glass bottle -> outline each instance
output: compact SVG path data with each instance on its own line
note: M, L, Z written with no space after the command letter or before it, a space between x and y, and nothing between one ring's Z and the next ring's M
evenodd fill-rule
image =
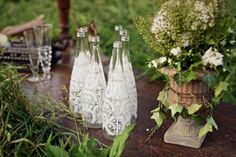
M131 121L134 122L136 121L137 115L137 91L135 82L135 78L133 72L132 65L130 57L129 39L129 35L123 35L122 37L121 35L122 47L122 58L124 70L124 74L127 86L128 93L130 102L130 111L132 116L131 117Z
M116 31L114 33L115 41L120 41L120 32L123 28L123 26L121 25L116 25L114 29ZM108 79L112 71L112 65L115 59L115 57L113 60L113 56L116 56L113 54L113 50L112 53L112 55L110 59L109 67L108 74Z
M99 36L95 36L91 38L91 48L92 56L91 58L87 76L85 82L84 87L82 93L82 115L84 123L85 126L89 128L101 128L102 126L102 107L104 92L106 87L106 83L103 68L102 66L99 42L100 42L100 38Z
M119 31L119 36L120 36L119 40L121 41L121 37L125 35L128 35L128 31L125 29L123 29Z
M88 66L90 62L90 55L87 43L85 32L81 31L80 31L78 32L77 33L77 39L76 50L76 54L75 58L72 72L71 77L69 93L69 102L71 110L77 113L80 113L81 111L81 95L84 84L84 81L87 75L88 67Z
M114 34L115 38L115 41L119 41L120 39L120 32L123 28L123 26L121 25L115 25L114 31L115 30Z
M113 44L113 53L116 57L113 56L115 59L112 65L113 72L112 72L110 77L108 81L108 84L105 92L103 108L103 122L102 126L104 135L106 139L112 139L117 135L122 132L124 128L130 124L130 119L131 115L130 114L129 105L128 94L125 80L121 55L122 55L122 45L121 41L115 41Z

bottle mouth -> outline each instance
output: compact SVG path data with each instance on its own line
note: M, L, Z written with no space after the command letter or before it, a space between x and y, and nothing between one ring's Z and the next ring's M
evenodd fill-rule
M122 25L116 25L115 27L115 31L119 31L123 29Z
M123 35L128 35L128 31L125 29L121 30L120 30L119 34L122 36Z
M85 32L83 32L79 31L78 33L77 31L77 37L85 37Z
M121 41L129 41L130 37L129 39L129 35L122 35L121 37Z
M88 27L84 26L86 27L81 27L80 26L79 31L84 32L88 32Z
M92 42L99 42L100 41L100 37L98 36L93 36L91 39Z
M114 41L113 43L113 47L116 48L121 48L122 46L122 42L120 41Z

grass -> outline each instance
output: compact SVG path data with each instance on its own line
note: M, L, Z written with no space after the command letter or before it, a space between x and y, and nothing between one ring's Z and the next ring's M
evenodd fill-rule
M145 15L151 13L153 8L154 1L152 0L96 0L71 0L70 20L71 28L71 34L74 38L76 33L75 30L76 25L73 16L73 14L82 26L87 24L92 20L96 21L98 28L98 32L101 37L103 50L106 55L111 55L112 44L113 40L113 32L115 24L122 24L129 31L131 38L131 58L135 67L141 70L147 70L147 58L152 55L152 50L146 46L143 40L139 35L134 25L133 20L136 17ZM0 30L6 26L12 25L16 25L32 19L44 13L46 22L52 23L54 26L54 35L56 36L60 33L59 24L59 20L57 7L56 0L40 0L40 2L37 0L1 0L0 3L1 8L0 13L1 19L0 26Z
M45 156L48 157L89 157L87 156L96 157L118 157L122 154L125 144L130 132L134 127L134 125L130 125L129 127L125 128L123 132L115 138L111 147L106 146L82 131L83 129L82 125L76 125L81 122L81 118L74 114L61 102L56 102L50 98L38 95L30 95L30 99L20 87L19 84L24 78L17 73L16 67L9 65L5 66L0 64L0 157L32 157L30 156L41 157ZM64 119L71 120L75 125L76 130L71 130L60 125L56 122L60 122Z

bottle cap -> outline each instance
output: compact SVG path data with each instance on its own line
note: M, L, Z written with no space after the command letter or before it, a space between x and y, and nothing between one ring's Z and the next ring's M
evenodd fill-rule
M100 40L100 36L92 36L91 41L94 42L99 42Z
M113 43L113 47L116 48L121 48L122 46L122 42L120 41L114 41Z
M122 35L121 37L121 41L129 41L130 37L129 39L129 35Z
M119 33L121 36L129 34L128 33L128 31L124 29L122 31L121 29Z
M88 27L84 26L86 27L80 27L79 30L81 32L88 32Z
M77 31L77 37L85 37L85 32L83 32L79 31L78 33Z
M123 29L122 25L116 25L115 27L115 31L119 31Z

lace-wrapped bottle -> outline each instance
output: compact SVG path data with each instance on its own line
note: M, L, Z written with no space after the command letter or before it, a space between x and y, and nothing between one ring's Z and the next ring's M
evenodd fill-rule
M120 32L123 28L123 26L121 25L116 25L114 29L114 35L115 41L120 41ZM113 54L113 52L112 50L112 55L110 61L108 73L108 78L109 78L112 71L112 65L115 59L115 58L112 57L116 55Z
M99 36L95 36L91 38L91 49L92 55L91 59L90 64L82 93L82 116L84 121L84 125L87 127L92 128L101 128L102 126L102 106L104 93L106 86L106 82L103 70L101 59L100 48L99 43L100 39Z
M122 51L121 52L122 45L121 41L115 41L113 44L113 58L116 58L115 59L112 65L113 72L111 74L110 78L109 78L107 87L105 92L103 108L103 123L102 125L105 138L110 139L119 134L126 126L130 124L131 115L130 112L129 105L129 101L126 84L124 76L122 61L121 57Z
M124 70L125 82L126 80L127 87L130 103L130 111L132 115L132 122L135 122L137 117L137 92L134 75L133 72L132 65L130 57L129 39L129 36L127 35L123 35L122 37L121 35L122 47L122 58Z
M90 54L88 46L88 41L86 37L85 31L79 31L77 34L76 53L72 72L71 77L69 93L69 102L71 110L75 112L80 113L81 111L81 93L84 85L84 81L87 75L88 67L88 66L90 62Z

